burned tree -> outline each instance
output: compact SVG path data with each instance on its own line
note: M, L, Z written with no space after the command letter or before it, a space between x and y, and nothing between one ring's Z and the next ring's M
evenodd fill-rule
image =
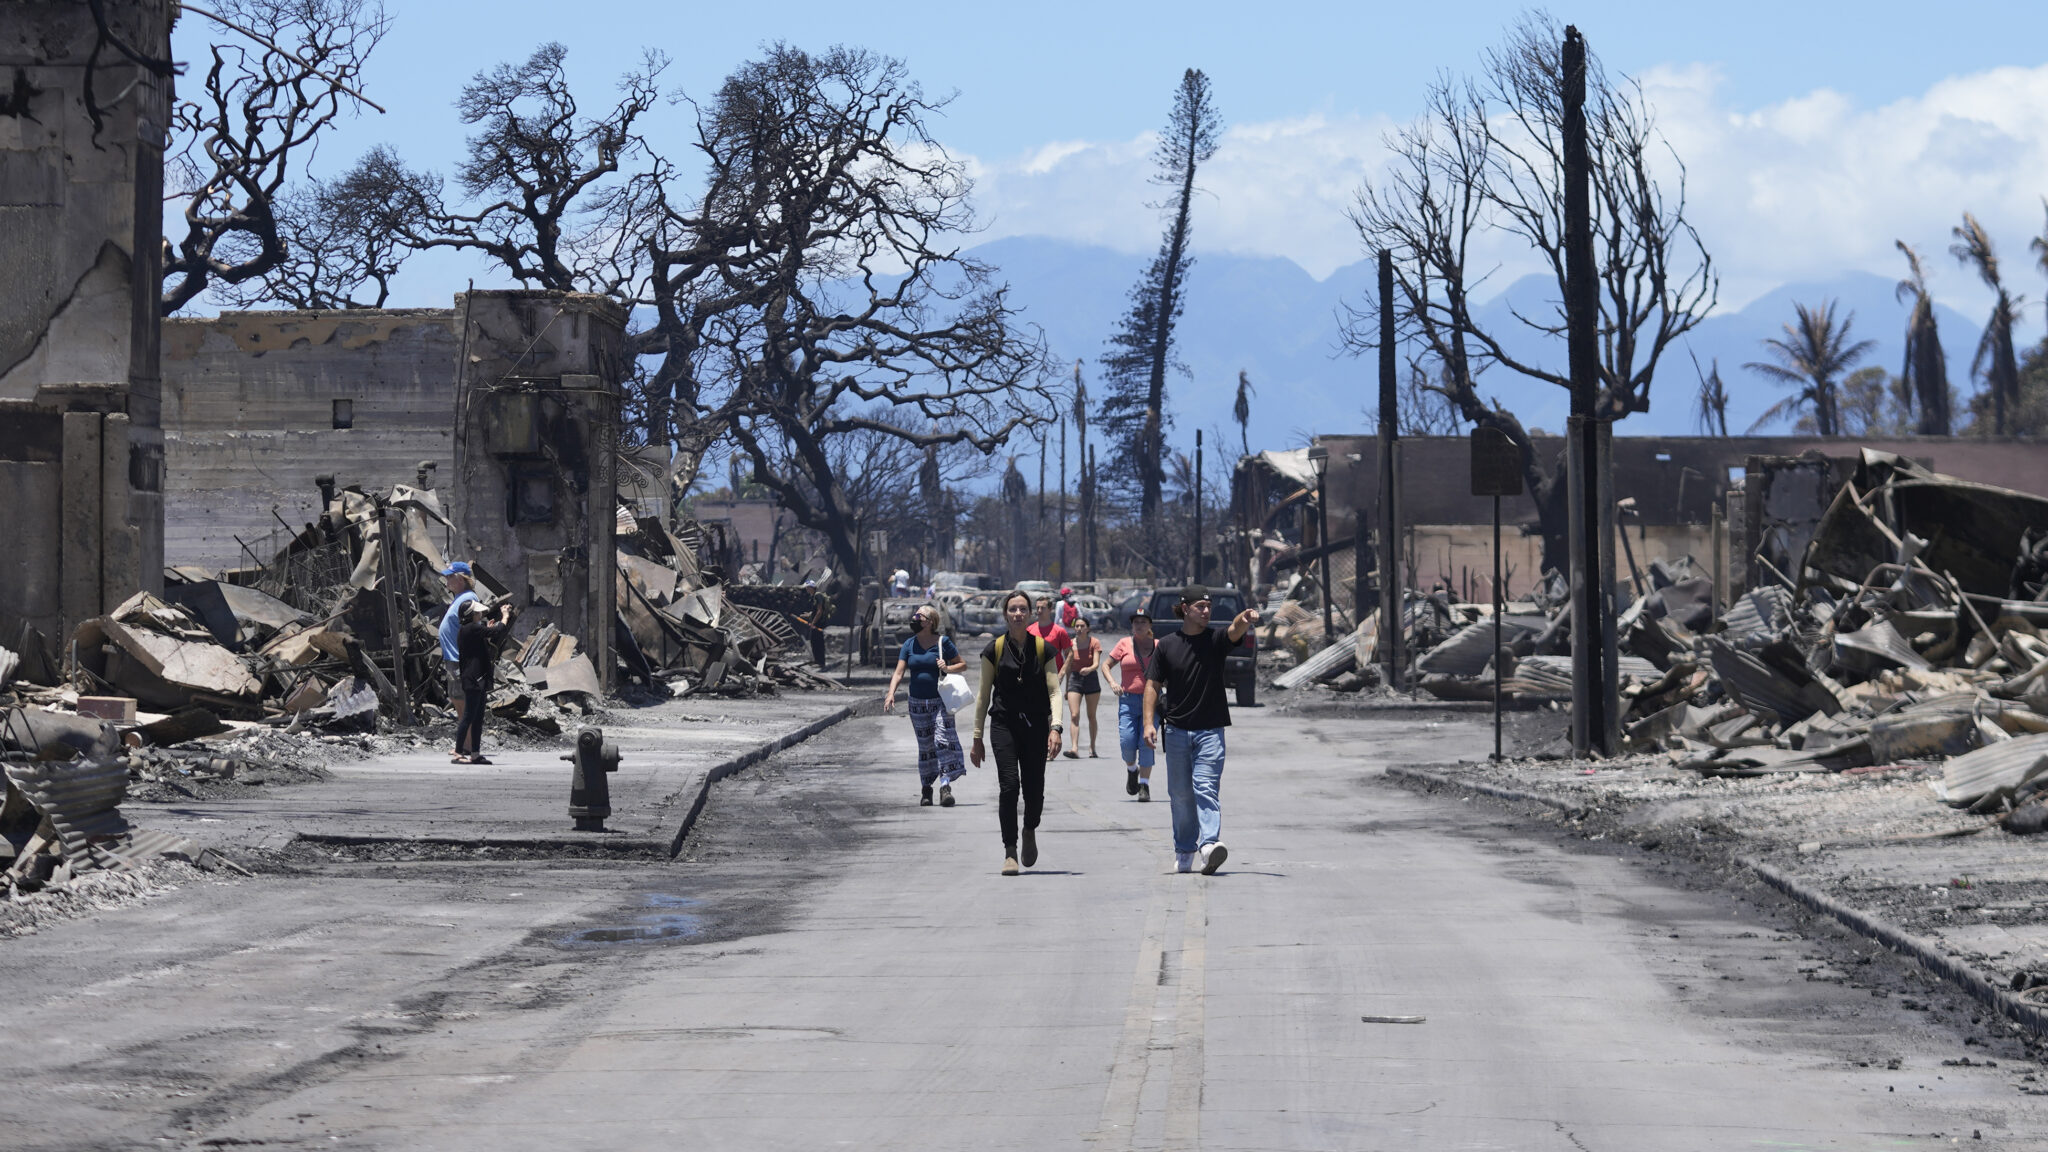
M1714 360L1706 372L1700 374L1700 381L1695 401L1694 423L1703 435L1723 438L1728 435L1727 415L1728 393L1718 370L1718 360ZM1698 368L1696 357L1694 363L1696 372Z
M302 309L381 308L389 298L392 280L414 249L404 239L403 230L410 221L407 204L439 193L438 178L406 169L391 148L379 146L364 156L349 172L332 181L313 179L285 191L271 205L284 252L282 259L253 279L215 289L221 299L244 306L271 300Z
M1562 32L1550 18L1538 14L1513 27L1504 46L1487 54L1477 78L1444 77L1430 88L1423 116L1387 139L1395 161L1386 176L1361 188L1350 214L1367 250L1392 252L1403 338L1419 342L1439 367L1423 387L1446 398L1461 420L1503 431L1521 452L1525 482L1539 513L1546 567L1565 569L1565 485L1559 461L1539 461L1519 419L1502 402L1481 397L1477 379L1495 365L1559 388L1569 388L1569 372L1514 352L1510 333L1479 321L1472 299L1494 269L1474 264L1476 248L1502 233L1529 246L1556 285L1547 312L1514 315L1512 325L1562 351L1566 327L1564 217ZM1700 323L1717 299L1718 281L1710 256L1686 215L1684 168L1656 128L1634 81L1611 81L1589 54L1586 75L1595 265L1599 270L1600 390L1595 413L1610 421L1648 410L1656 367L1671 344ZM1377 349L1377 300L1349 309L1344 340L1356 352ZM1669 194L1659 172L1672 172Z
M444 203L439 177L405 173L402 166L357 168L364 196L383 188L398 199L394 212L406 244L416 249L449 248L482 252L523 285L547 290L591 292L625 299L635 294L639 237L615 213L626 182L617 178L623 161L645 151L635 125L657 100L666 57L649 50L639 67L620 78L618 103L601 117L584 116L566 78L566 47L550 41L524 61L477 73L463 88L455 104L462 122L477 128L456 171L456 181L471 207L461 211Z
M1174 328L1184 308L1186 276L1190 268L1191 207L1198 167L1215 155L1221 132L1221 119L1212 100L1208 77L1198 69L1187 69L1179 85L1169 121L1154 157L1158 169L1152 181L1171 189L1171 197L1159 206L1169 221L1160 251L1130 294L1130 307L1110 341L1111 348L1102 358L1107 385L1099 419L1105 434L1125 443L1114 473L1138 489L1141 521L1147 534L1158 531L1165 474L1161 463L1167 420L1164 407L1167 372L1173 364Z
M1997 259L1988 235L1971 214L1965 212L1963 224L1952 230L1955 242L1949 251L1963 266L1972 268L1994 295L1994 305L1972 362L1971 373L1985 381L1986 389L1979 401L1988 400L1993 435L2006 435L2008 408L2016 408L2020 399L2019 374L2012 334L2023 299L2012 294L2003 284ZM1981 435L1983 412L1977 416L1977 427Z
M1899 282L1895 290L1895 299L1913 298L1908 321L1901 378L1905 383L1905 398L1909 404L1917 400L1919 412L1916 433L1923 435L1946 436L1951 434L1952 422L1951 394L1946 374L1946 359L1940 343L1937 318L1921 261L1916 251L1902 241L1895 241L1896 246L1909 262L1910 275Z
M390 24L380 5L359 0L219 0L212 9L183 4L182 12L209 19L226 31L222 43L214 43L197 98L177 101L172 111L171 143L166 156L166 192L171 201L182 201L183 235L164 239L162 313L174 314L212 286L228 290L275 273L289 258L288 233L281 229L276 207L296 164L302 165L318 139L345 111L371 103L358 90L364 65Z
M719 393L699 402L730 413L730 435L753 465L753 480L769 488L799 523L820 533L834 555L841 592L858 559L857 516L835 446L874 436L914 446L963 444L988 455L1020 427L1036 426L1052 406L1042 336L1022 325L991 268L960 256L951 239L972 225L966 172L930 135L926 121L944 105L924 95L898 60L840 47L816 56L778 44L731 75L701 117L716 160L706 214L690 230L702 246L703 277L671 285L683 293L727 292L732 300L705 323L697 356ZM909 490L916 463L900 480Z

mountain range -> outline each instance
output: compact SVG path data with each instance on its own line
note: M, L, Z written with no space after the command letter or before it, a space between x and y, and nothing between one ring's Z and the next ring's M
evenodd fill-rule
M1248 439L1253 450L1300 446L1313 433L1365 430L1376 403L1376 359L1347 356L1340 348L1340 318L1345 304L1360 305L1377 277L1370 261L1346 265L1320 281L1286 258L1207 253L1197 256L1188 280L1185 311L1176 332L1177 356L1187 371L1169 377L1167 406L1174 422L1173 443L1191 450L1194 428L1224 429L1229 449L1239 443L1231 414L1239 370L1248 372L1255 394ZM1700 372L1717 362L1729 395L1728 430L1739 435L1785 392L1742 364L1767 359L1762 342L1795 320L1793 304L1836 300L1839 314L1852 317L1852 339L1876 341L1858 365L1900 370L1907 306L1894 298L1895 281L1864 272L1847 272L1829 279L1785 284L1735 310L1717 311L1665 352L1653 378L1651 411L1632 416L1616 429L1622 435L1698 435L1694 406ZM1009 237L977 246L970 254L997 267L1026 319L1043 327L1056 357L1080 360L1092 397L1102 396L1099 358L1149 257L1044 237ZM1479 317L1517 355L1551 368L1564 362L1563 342L1532 333L1509 313L1543 314L1555 289L1547 277L1529 276L1514 282L1478 309ZM1563 389L1494 366L1481 376L1481 393L1504 403L1529 426L1562 431L1569 402ZM1952 385L1962 398L1975 391L1967 372L1982 326L1937 300L1937 312Z

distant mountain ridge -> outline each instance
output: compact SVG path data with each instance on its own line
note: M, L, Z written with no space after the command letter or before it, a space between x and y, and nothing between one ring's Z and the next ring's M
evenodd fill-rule
M1231 449L1239 442L1230 414L1240 368L1248 372L1256 393L1249 439L1253 450L1298 446L1309 432L1359 431L1376 399L1376 361L1341 354L1339 319L1343 305L1361 303L1377 274L1366 260L1344 266L1320 282L1288 258L1205 253L1197 256L1189 281L1186 308L1177 333L1178 356L1190 373L1168 379L1174 444L1191 449L1194 428L1224 428ZM1694 435L1695 357L1702 373L1717 360L1730 396L1728 430L1740 434L1784 392L1741 365L1768 359L1761 342L1794 320L1793 304L1835 299L1841 314L1853 314L1852 338L1877 341L1858 366L1900 367L1907 307L1893 296L1896 281L1859 271L1824 280L1783 285L1739 310L1711 316L1663 355L1652 384L1652 411L1631 417L1617 429L1623 435ZM980 245L970 254L998 267L1027 319L1044 327L1055 354L1082 362L1092 396L1102 395L1098 359L1148 258L1046 237L1011 237ZM1544 311L1551 287L1546 277L1519 279L1480 309L1480 315L1516 355L1550 367L1563 363L1562 341L1546 342L1513 319L1509 308ZM1530 427L1561 431L1568 407L1564 390L1494 367L1481 378L1482 395L1498 397ZM1936 300L1951 383L1965 400L1974 390L1967 371L1982 327Z

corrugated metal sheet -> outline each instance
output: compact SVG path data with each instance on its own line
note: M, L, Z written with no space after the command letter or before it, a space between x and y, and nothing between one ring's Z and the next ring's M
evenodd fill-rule
M1738 651L1724 641L1709 641L1709 652L1714 671L1728 692L1752 711L1769 711L1785 723L1795 723L1821 710L1831 714L1840 711L1840 705L1826 689L1815 682L1799 683L1748 653Z
M68 761L10 762L4 766L7 777L51 823L57 831L67 856L80 856L92 840L121 836L130 829L118 810L129 783L129 771L124 759L76 759Z
M1991 744L1947 761L1942 781L1932 786L1939 798L1954 806L1968 806L1997 791L2015 789L2048 767L2048 734L2032 734Z
M1416 670L1425 673L1442 673L1461 676L1477 675L1484 670L1493 654L1495 632L1493 622L1488 619L1464 627L1424 655L1416 664ZM1525 636L1537 634L1547 622L1541 617L1504 616L1501 621L1500 643L1511 644Z
M1740 598L1723 617L1726 634L1742 640L1758 639L1781 632L1790 624L1790 611L1793 601L1792 592L1774 583L1753 589Z
M1315 681L1320 677L1345 665L1355 659L1357 635L1353 632L1311 656L1301 664L1276 678L1274 682L1275 687L1290 690Z
M1833 639L1836 660L1840 663L1864 672L1895 666L1925 671L1933 666L1912 647L1889 620L1878 620L1852 632L1836 634Z

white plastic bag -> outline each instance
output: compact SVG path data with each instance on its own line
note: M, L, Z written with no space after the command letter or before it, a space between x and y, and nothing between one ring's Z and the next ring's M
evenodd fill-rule
M949 712L957 712L975 699L975 692L964 675L959 673L949 673L940 680L938 687L940 698Z

